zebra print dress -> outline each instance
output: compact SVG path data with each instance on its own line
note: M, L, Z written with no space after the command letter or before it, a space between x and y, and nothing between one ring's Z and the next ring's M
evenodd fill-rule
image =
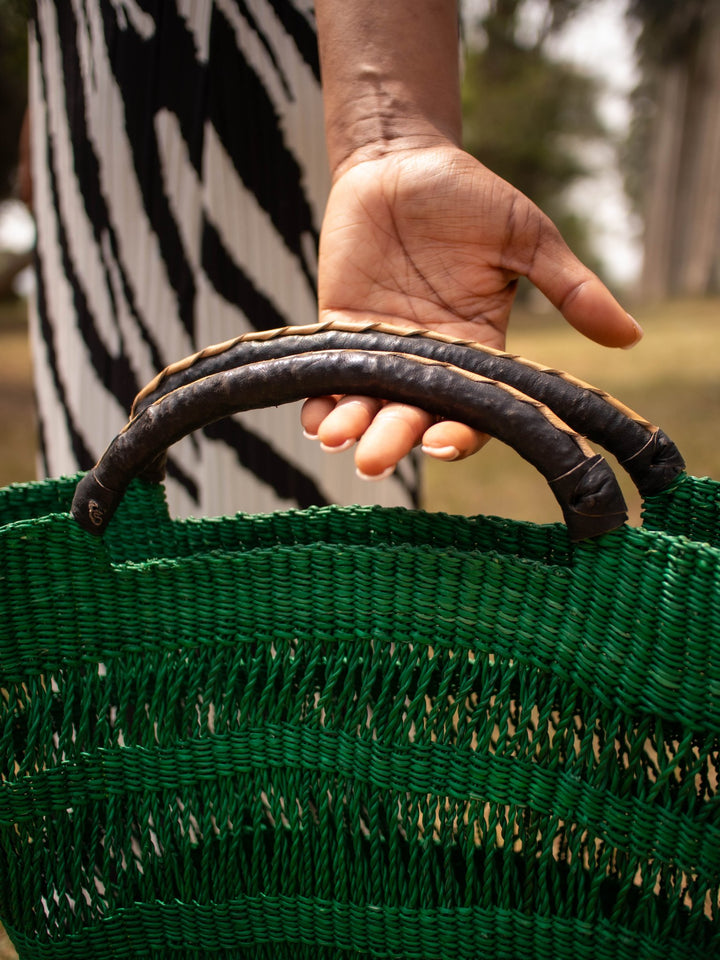
M37 293L31 319L42 473L52 476L89 468L125 421L134 395L162 367L200 348L246 331L315 322L316 249L329 179L325 154L318 57L311 0L37 0L30 25L30 75L34 206L37 228ZM408 461L383 484L368 485L355 478L351 454L329 457L301 435L296 407L247 413L205 429L172 448L166 488L175 515L251 512L328 502L416 503L416 468Z

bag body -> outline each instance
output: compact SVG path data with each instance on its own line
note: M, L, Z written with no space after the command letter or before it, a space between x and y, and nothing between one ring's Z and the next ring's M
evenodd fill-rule
M720 808L718 798L720 711L720 550L710 542L720 484L680 475L666 491L646 498L646 518L694 515L693 535L624 526L574 544L563 524L538 525L488 517L452 517L397 508L329 507L265 515L178 521L168 517L162 485L134 479L101 539L85 532L69 512L79 477L6 488L0 494L0 915L21 957L183 957L594 958L709 958L720 955Z

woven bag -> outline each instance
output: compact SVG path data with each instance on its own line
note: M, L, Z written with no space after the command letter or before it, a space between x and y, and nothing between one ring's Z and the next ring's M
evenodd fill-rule
M90 474L0 490L0 918L22 958L466 958L470 960L661 960L720 957L720 606L719 483L686 476L679 453L662 433L606 395L565 375L497 352L435 336L332 324L240 338L170 367L137 398L134 416ZM340 507L181 521L169 518L161 483L165 449L180 436L232 411L327 392L359 392L421 404L439 416L459 418L510 443L544 475L557 497L565 522L547 525L372 507ZM578 434L601 443L628 470L644 496L644 527L629 528L613 472Z

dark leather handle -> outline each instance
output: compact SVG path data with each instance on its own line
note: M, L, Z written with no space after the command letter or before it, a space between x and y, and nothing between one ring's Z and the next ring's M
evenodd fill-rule
M572 428L612 453L627 471L643 497L665 490L684 469L684 461L676 447L661 430L605 392L580 381L565 372L541 366L525 359L465 341L457 340L424 330L402 332L383 323L346 324L332 322L308 327L290 327L268 332L248 334L223 344L212 346L167 368L136 398L133 412L138 412L162 394L199 378L250 363L314 351L358 349L399 352L450 363L460 368L512 386L547 406Z
M131 480L150 471L153 479L160 479L163 451L182 437L214 421L240 411L279 404L328 393L356 393L415 404L440 417L462 421L509 444L542 473L559 502L572 540L582 540L618 527L626 520L626 507L614 475L602 457L595 454L582 439L540 403L509 386L447 364L405 354L348 349L306 352L229 368L189 382L147 403L141 398L140 410L110 445L96 466L78 485L72 507L73 515L84 528L97 535L104 531Z

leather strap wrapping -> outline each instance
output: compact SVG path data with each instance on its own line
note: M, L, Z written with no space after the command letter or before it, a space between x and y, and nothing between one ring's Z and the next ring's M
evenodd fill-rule
M94 469L79 483L71 512L83 527L96 535L103 532L130 481L137 476L161 479L163 452L181 437L235 412L280 404L327 393L358 393L417 405L440 417L462 421L507 443L543 474L558 500L571 538L579 541L619 527L626 519L626 508L615 477L603 458L593 453L587 443L542 404L511 387L445 363L397 353L345 349L313 351L235 366L191 381L145 404L108 448Z
M684 469L684 461L675 445L661 430L605 392L576 379L564 372L539 365L525 359L473 343L450 338L423 330L403 332L382 323L355 324L332 322L308 327L288 327L273 331L245 335L229 342L212 346L167 368L136 397L133 412L138 412L166 392L202 377L250 363L316 351L359 349L405 353L452 364L460 368L512 386L547 406L577 432L597 443L616 457L644 497L658 493L667 488Z

